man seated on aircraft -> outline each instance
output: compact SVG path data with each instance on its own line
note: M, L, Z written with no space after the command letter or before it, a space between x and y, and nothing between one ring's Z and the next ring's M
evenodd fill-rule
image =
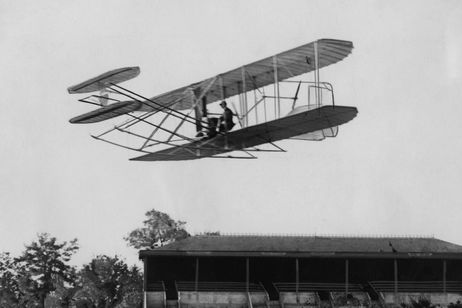
M227 106L227 105L226 101L221 101L220 105L223 109L223 113L220 117L219 133L220 132L226 132L230 130L234 127L233 117L233 113Z
M216 136L217 134L218 118L214 117L210 117L212 118L208 118L208 122L207 135L208 138L212 138Z

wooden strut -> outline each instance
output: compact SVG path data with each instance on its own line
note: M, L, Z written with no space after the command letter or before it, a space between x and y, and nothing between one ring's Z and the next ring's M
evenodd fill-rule
M155 127L158 127L159 129L172 134L172 135L176 135L177 137L182 138L182 139L187 141L194 142L195 140L186 136L181 135L166 129L158 125L154 124L150 122L135 116L131 114L126 114L128 115L136 119L137 119L142 122L146 123Z
M287 151L280 147L275 144L269 139L264 138L259 135L256 135L257 138L259 138L267 143L271 144L273 146L278 149L280 150L278 151L276 152L287 152Z
M252 155L249 157L237 156L233 156L230 155L226 156L211 156L207 158L211 158L228 159L257 159L257 157Z
M185 120L185 118L189 118L194 119L194 121L190 120L186 121L193 124L195 124L195 118L194 118L184 114L178 111L162 105L151 100L143 97L140 95L121 87L117 85L114 85L128 92L138 96L146 100L142 101L133 96L119 91L114 89L113 90L131 99L155 109L156 110L162 112L167 112L161 109L166 109L170 111L175 113L176 114L171 114L172 116L181 119L183 123ZM152 106L151 104L147 103L149 102L160 107ZM182 116L177 115L176 113L178 113L182 115Z
M129 120L112 128L98 135L98 137L101 137L117 129L118 127L121 128L125 126L125 128L128 128L140 122L136 119L133 119L133 118ZM145 119L146 119L155 114L156 113L158 113L155 111L153 112L148 112L139 117Z
M170 143L154 139L148 138L138 134L128 131L121 129L117 129L120 131L140 138L145 139L148 141L151 141L156 142L159 144L165 144L174 147L181 147L180 145L177 145ZM155 152L152 152L144 151L143 148L140 148L139 150L144 152L153 153ZM190 148L184 147L182 148L184 148L191 153L194 153L188 149Z
M158 144L165 144L174 147L180 147L184 148L189 151L189 148L179 145L158 140L150 138L145 137L132 132L126 130L119 127L115 127L114 130L116 130L132 135L145 139L148 139L148 141L152 141L157 143ZM121 147L127 149L139 152L150 154L154 153L154 152L147 151L143 149L146 147L139 148L135 148L123 145L97 136L92 135L90 136L98 140L106 142L113 145ZM191 148L195 148L193 147L189 147Z
M126 130L120 129L118 129L119 131L150 141L156 142L160 144L164 144L169 145L173 147L188 149L196 149L199 147L197 146L191 146L179 145L169 142L158 140L146 137ZM200 149L211 150L215 150L218 148L217 147L212 145L212 147L200 147ZM154 153L152 152L147 152L150 153Z
M172 112L168 112L164 117L159 124L159 126L162 126L163 122L164 123L171 113ZM153 137L159 129L159 127L156 127L151 133L149 137L148 137L149 139ZM146 140L142 146L141 145L141 149L142 149L148 146L152 146L151 145L147 145L149 141L150 140Z
M171 140L174 135L179 137L187 141L194 142L195 140L179 134L177 134L177 131L187 118L193 118L189 116L193 109L186 115L180 112L165 106L161 105L138 94L122 87L115 85L115 86L135 95L136 95L165 109L169 110L169 113L166 115L171 115L178 118L179 117L171 113L175 112L184 116L179 124L174 131L168 130L160 126L147 121L139 117L129 114L128 115L132 117L136 120L144 122L153 126L158 130L159 129L167 132L171 134L166 142L158 140L151 139L154 134L151 134L150 138L146 139L146 137L139 135L137 136L144 139L148 142L150 140L158 143L170 145L176 147L181 147L186 149L186 147L173 144ZM201 95L197 98L193 108L200 102L203 96L207 93L211 86L215 83L216 79L215 77L210 84L202 91ZM142 103L145 103L125 93L123 93L115 89L110 89L112 90ZM204 148L207 149L220 149L220 147L212 145L213 148ZM127 133L131 133L124 130L120 130L119 128L114 128ZM118 145L123 147L125 146L118 144L114 143L112 144ZM195 124L195 122L189 121L187 122ZM146 141L142 148L146 147ZM162 110L155 110L158 111L166 112ZM152 107L151 105L146 103L148 106ZM219 134L224 135L223 132ZM132 126L137 123L136 121ZM146 152L149 153L154 153L152 152ZM196 147L193 148L196 149Z
M114 85L128 92L143 98L150 102L160 106L164 109L170 110L170 112L174 112L179 113L184 116L181 120L180 124L176 127L174 131L172 131L165 129L160 126L147 121L145 121L130 114L128 115L143 122L147 123L157 128L167 132L171 134L167 140L167 144L174 145L170 141L174 135L186 140L193 142L194 140L185 136L177 134L177 131L186 120L186 118L193 118L188 115L192 112L192 110L186 115L180 112L165 106L163 106L157 103L131 91L117 85ZM193 107L195 107L203 96L214 83L216 78L215 78L203 92L196 102ZM111 89L117 92L130 98L147 105L151 107L151 105L137 99L125 93L123 93L115 89ZM196 124L194 117L194 122L188 120L189 123ZM171 113L172 116L179 118L180 117ZM166 112L162 110L158 110L158 111Z
M134 148L130 147L120 144L110 141L106 139L102 138L93 135L89 135L93 138L97 140L101 141L117 146L127 149L135 151L145 153L150 154L153 153L148 151L137 149L139 148Z
M167 130L159 126L149 122L142 121L154 126L159 129L163 130L171 134L167 140L167 144L173 145L175 144L170 143L171 139L175 135L185 140L193 141L195 140L177 134L177 131L186 120L186 118L193 118L189 115L193 109L187 114L178 111L165 106L161 105L138 94L122 87L115 85L118 87L128 92L138 96L148 101L160 106L162 108L155 111L159 111L166 112L162 110L163 109L171 110L169 114L178 118L180 117L172 114L170 113L175 112L183 116L182 120L179 124L174 131ZM193 107L197 106L198 102L200 102L202 97L205 95L216 80L216 76L206 88L201 95L196 101ZM146 104L151 107L151 105L137 99L125 93L123 93L115 89L110 89L112 90L144 104ZM187 121L187 122L195 124L197 122ZM220 132L219 135L225 135L224 133ZM133 115L127 114L130 116L134 117ZM175 102L180 100L178 98ZM216 146L215 146L215 148L221 148ZM141 120L139 119L135 117L135 119ZM202 123L206 123L203 120ZM192 119L196 120L195 118Z
M193 118L189 116L194 110L195 107L199 105L200 102L201 104L202 98L208 91L215 82L217 79L217 77L214 77L210 83L207 86L201 93L199 97L196 100L194 104L188 114L184 115L183 113L184 117L182 120L175 129L174 132L175 134L181 126L182 126L188 116L188 118ZM170 141L173 136L172 134L168 139L167 141ZM193 124L196 125L196 119L194 116L194 120ZM208 123L205 124L208 125ZM202 122L204 121L199 121Z
M133 95L135 95L145 100L145 101L141 101L133 97L121 92L111 88L108 88L118 93L128 97L137 101L150 107L157 108L158 111L165 112L163 109L167 109L173 113L178 114L180 115L171 115L182 119L185 115L185 114L179 111L169 107L156 102L135 92L129 90L120 86L115 84L110 84L121 89ZM171 105L173 105L181 100L183 98L178 98L171 103ZM151 106L150 104L146 103L146 101L152 103L160 107L161 108ZM190 116L186 116L189 118L195 120L195 118ZM207 90L209 89L211 85L210 85ZM205 124L207 123L203 122L201 122Z

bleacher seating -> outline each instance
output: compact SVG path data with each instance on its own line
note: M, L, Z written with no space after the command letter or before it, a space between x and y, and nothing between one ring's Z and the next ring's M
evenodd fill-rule
M444 284L443 281L398 281L397 286L397 294L395 294L395 283L392 281L374 281L369 283L381 296L384 306L393 306L398 303L400 305L410 305L414 302L424 299L435 305L445 306L449 303L455 303L458 301L462 301L462 282L452 281L448 281Z
M164 282L161 281L157 282L149 283L146 287L147 291L146 295L146 299L147 307L164 307L166 304L166 298L165 287Z
M303 304L303 307L307 306L310 307L328 307L333 304L336 307L342 307L346 306L353 307L368 307L370 304L370 299L366 292L364 292L360 284L348 284L348 299L345 295L346 287L345 283L323 283L303 282L298 284L292 283L275 283L274 285L280 294L281 302L285 307ZM324 300L320 298L324 296Z
M276 282L271 284L279 295L279 301L270 305L268 293L261 283L229 282L177 281L173 284L179 294L175 304L184 308L199 307L203 308L222 307L241 308L253 307L274 307L289 308L304 307L313 308L380 307L409 306L414 302L423 299L429 300L433 305L446 306L450 303L462 302L462 282L454 281L449 281L444 284L442 281L399 281L397 285L399 294L395 294L395 283L391 281L373 281L365 284L349 283L347 291L345 283L317 283L313 282L289 283L280 283ZM147 285L147 292L146 296L148 307L169 307L166 297L166 285L162 282L155 282ZM374 290L379 295L379 299L371 300L370 291L366 291L366 286Z
M268 302L268 296L261 284L251 283L247 286L246 282L197 282L197 283L189 281L186 282L182 281L176 283L179 295L179 302L181 307L196 307L199 302L201 307L205 308L218 307L240 308L249 307L249 302L251 302L253 307L266 307L266 303Z
M397 286L399 292L431 293L439 293L444 292L444 287L446 288L446 292L453 293L462 293L462 282L458 281L447 281L445 287L443 281L398 281ZM381 292L394 292L394 286L395 286L393 281L373 281L369 283L378 291Z

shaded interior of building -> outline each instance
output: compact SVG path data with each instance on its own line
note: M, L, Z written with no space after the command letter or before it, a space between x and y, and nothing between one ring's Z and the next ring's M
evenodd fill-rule
M354 258L322 257L297 258L272 255L263 257L190 256L151 256L145 258L145 289L147 296L147 307L155 307L154 302L164 306L201 307L295 307L371 306L375 305L382 306L398 305L425 297L432 297L432 301L442 305L447 305L462 300L462 259L441 259L421 257L399 258L378 258L358 257ZM238 300L239 295L243 300Z

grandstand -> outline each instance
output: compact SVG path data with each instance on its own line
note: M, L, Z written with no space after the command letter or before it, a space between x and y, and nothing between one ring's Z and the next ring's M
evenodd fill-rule
M252 307L283 307L287 308L304 307L320 308L355 307L411 307L420 301L443 307L462 302L462 246L429 237L349 237L327 236L222 236L195 236L150 250L143 250L138 254L144 263L144 287L145 307L196 307L200 308L223 307L237 308Z

